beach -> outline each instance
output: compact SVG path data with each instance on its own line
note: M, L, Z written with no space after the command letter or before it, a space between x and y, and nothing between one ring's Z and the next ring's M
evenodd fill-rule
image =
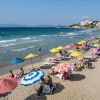
M100 84L99 86L100 82L100 78L99 80L100 73L100 69L99 65L100 63L100 59L96 59L98 60L95 62L93 62L93 69L84 69L81 71L75 71L73 72L71 80L61 80L52 76L53 82L57 84L57 88L56 89L52 95L50 94L46 94L39 97L36 95L36 91L34 91L38 88L38 84L35 86L22 86L19 84L17 88L13 91L10 93L6 95L0 96L0 100L34 100L32 99L37 100L57 100L55 99L60 100L99 100L100 96L99 93L100 95ZM31 68L32 67L31 64L30 65L26 65L24 68L25 72L28 72ZM49 68L43 68L43 69L46 74L51 73L51 69ZM41 67L42 62L37 62L39 63L35 63L34 66L35 68L37 65L37 69L40 65ZM19 70L15 70L14 73L20 72L19 71ZM7 74L6 74L1 77L7 76Z
M100 98L100 14L99 16L100 11L98 10L100 7L100 0L42 0L0 0L0 100L99 100Z
M55 99L62 100L97 100L100 98L99 94L100 88L99 83L100 85L99 75L100 77L100 69L99 65L100 60L98 57L97 60L98 61L92 62L93 66L91 69L86 68L81 70L82 71L72 71L72 74L70 79L64 80L57 78L51 75L53 82L56 83L57 87L56 88L54 92L53 90L53 94L44 94L40 96L37 96L36 93L37 89L39 88L40 84L38 83L35 85L24 86L20 84L21 78L18 83L18 87L14 90L8 93L9 94L0 95L0 100L57 100ZM20 64L16 64L5 67L1 67L0 70L0 78L8 77L10 69L11 70L12 70L15 75L18 74L19 74L21 66L24 69L25 73L31 72L30 71L34 68L39 68L43 70L45 74L45 78L48 74L51 74L51 68L53 67L47 66L43 66L44 59L45 59L50 56L54 56L55 54L50 53L51 51L52 50L47 50L49 52L43 51L42 58L42 60L40 56L39 56L36 58L35 58L28 60L27 59L23 62ZM79 43L80 40L84 39L83 42L83 46L84 46L86 42L89 38L87 40L86 35L85 37L83 33L80 35L78 34L77 36L74 34L76 36L71 35L73 39L72 39L74 42L75 37L82 37L76 41ZM64 61L67 63L79 63L77 56L76 55L74 59L66 60ZM82 52L82 55L87 56L91 55L90 48L88 52ZM57 41L55 43L56 45L50 45L49 44L48 49L55 46L57 47L59 43L57 45L56 43ZM75 48L75 44L72 44L69 46L73 45L69 51L74 50ZM11 58L16 56L18 57L17 53L23 53L21 52L17 52L16 54L11 57ZM59 40L60 39L65 37L57 37L55 38ZM27 53L23 51L24 55L28 54L29 50ZM93 35L91 39L93 39L92 42L95 40ZM59 63L62 63L65 62L61 60ZM63 48L63 46L60 46L60 49ZM42 46L42 50L45 50L47 49L43 49L43 47ZM69 39L70 35L67 35ZM64 39L63 43L64 42L66 44ZM96 32L99 33L95 35L97 35L100 33ZM90 34L87 35L91 36ZM58 49L57 53L59 51ZM64 48L63 51L65 48L64 46ZM36 53L38 54L37 51ZM45 54L43 53L46 52ZM79 54L78 57L80 54L79 52ZM49 38L51 38L50 36ZM89 41L91 41L90 39ZM81 48L80 50L82 50ZM71 42L71 39L70 40ZM62 45L62 42L61 43ZM68 47L68 44L67 45ZM92 47L93 49L93 46ZM24 58L25 60L25 57ZM10 59L9 60L10 62Z

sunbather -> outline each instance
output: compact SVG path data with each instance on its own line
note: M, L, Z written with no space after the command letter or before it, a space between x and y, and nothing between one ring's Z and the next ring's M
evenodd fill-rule
M10 72L10 73L9 77L14 78L15 75L13 73L11 69Z
M52 79L48 74L46 80L48 85L50 85L50 89L53 85Z
M20 76L21 78L24 74L25 75L24 71L21 67L20 71L21 69Z

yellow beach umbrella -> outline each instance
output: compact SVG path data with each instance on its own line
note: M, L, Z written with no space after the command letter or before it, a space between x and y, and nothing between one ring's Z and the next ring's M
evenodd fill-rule
M76 44L83 44L87 42L84 40L81 41Z
M54 48L49 51L52 53L57 53L59 50L56 48Z
M60 50L64 50L65 49L64 46L58 46L57 49Z
M35 54L31 53L29 54L24 58L27 59L31 59L38 56L38 54Z
M80 52L74 51L76 52L73 52L69 55L75 57L80 56L83 54Z
M92 46L99 47L100 47L100 44L95 44Z
M25 57L23 58L27 59L31 59L31 63L32 62L32 58L34 58L38 56L38 54L35 54L31 53L29 54ZM32 66L33 68L33 63Z

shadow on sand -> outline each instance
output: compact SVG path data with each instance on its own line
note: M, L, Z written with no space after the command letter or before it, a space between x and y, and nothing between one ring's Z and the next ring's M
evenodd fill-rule
M48 69L53 68L51 67L55 65L46 65L44 66L39 67L42 69Z
M40 96L35 95L37 94L33 94L26 98L25 100L48 100L46 98L46 94L44 93ZM61 92L64 88L64 86L59 83L56 83L57 87L56 88L53 92L53 94L49 94L47 95L51 95Z
M72 74L72 76L70 80L73 81L80 81L86 78L84 75L78 74Z
M54 94L56 94L60 92L64 89L64 86L62 84L58 83L56 83L56 87L57 86L53 93Z
M37 94L33 94L31 95L24 100L46 100L46 96L45 95L39 96L35 95Z
M1 94L0 93L0 98L4 98L10 94L12 93L10 91L9 93Z

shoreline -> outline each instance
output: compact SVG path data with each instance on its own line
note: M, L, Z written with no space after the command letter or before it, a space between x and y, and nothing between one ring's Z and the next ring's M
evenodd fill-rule
M42 60L46 58L51 56L51 54L47 55L46 55L42 57L42 59L39 58L41 57L35 58L33 58L31 63L31 60L26 60L23 62L16 65L11 65L3 67L0 67L0 74L1 76L6 74L9 73L10 70L15 71L21 68L21 67L24 68L29 65L30 66L32 62L34 66L35 65L41 62L42 62ZM18 67L17 68L17 66L18 66Z

